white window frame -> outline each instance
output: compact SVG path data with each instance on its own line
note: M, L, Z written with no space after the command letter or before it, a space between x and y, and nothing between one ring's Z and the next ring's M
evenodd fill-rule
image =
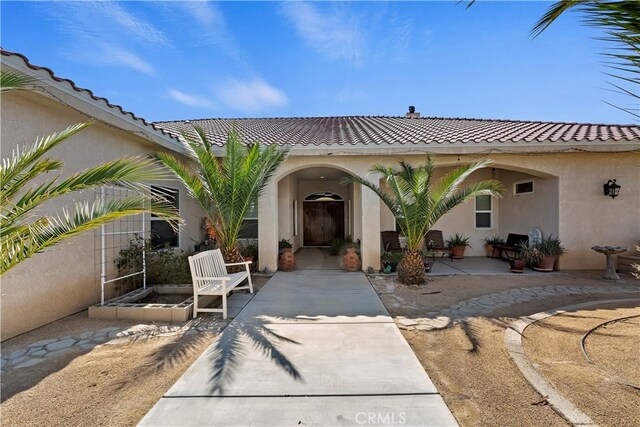
M477 203L478 198L483 196L476 196L474 199L474 229L483 230L489 230L493 229L493 223L494 225L493 216L493 209L494 205L493 202L493 198L489 195L490 206L490 210L478 210ZM489 227L478 227L477 220L477 213L489 213L490 225Z
M513 190L513 194L516 196L532 194L534 194L535 190L535 181L532 179L527 179L529 180L524 180L516 182L514 182ZM530 182L532 186L532 191L528 192L524 192L518 193L517 190L517 185L520 184L528 183Z
M179 188L170 187L165 185L151 185L153 192L153 187L167 190L173 192L177 193L177 197L178 213L181 217L182 202L180 198L181 193ZM176 230L177 238L177 246L170 246L169 249L180 248L181 246L181 236L182 234L179 229L177 232ZM159 217L155 217L149 214L151 222L157 221L161 221L165 222L167 221ZM167 248L158 248L152 250L156 251L161 251ZM151 233L151 223L150 225L150 235ZM152 235L150 239L153 239Z

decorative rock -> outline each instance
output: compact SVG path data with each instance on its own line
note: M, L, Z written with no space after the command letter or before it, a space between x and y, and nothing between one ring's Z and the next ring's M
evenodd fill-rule
M402 319L397 319L397 323L402 326L409 327L417 325L419 323L416 321L411 319L401 318Z
M83 340L90 338L94 335L94 332L90 331L82 333L79 337L82 341Z
M45 357L54 357L68 352L73 349L69 348L63 348L65 349L55 350L57 351L52 351L46 354Z
M9 361L10 366L14 366L23 362L31 358L27 356L23 356Z
M30 349L29 349L26 354L28 355L32 355L41 351L46 351L41 348L43 347L34 347Z
M92 342L89 341L89 342L81 344L78 344L77 347L83 350L90 350L94 348L99 344Z
M27 350L23 349L18 349L9 354L8 359L11 361L20 358L26 354Z
M72 346L76 343L76 339L69 338L64 340L53 343L47 345L46 348L48 351L53 352L64 349L66 349Z
M91 343L91 340L89 339L85 339L76 343L75 346L79 347L83 345Z
M115 331L119 331L121 329L117 327L106 327L108 328L104 328L97 331L96 334L103 333L107 333Z
M38 341L37 342L27 345L27 348L38 347L42 347L51 343L58 341L58 339L48 339L44 340Z
M13 369L19 369L28 367L36 365L46 360L42 358L30 358L24 362L13 367Z
M47 353L47 351L43 349L36 351L30 354L32 356L45 356Z
M108 338L113 338L118 337L118 336L120 333L121 332L113 331L108 334Z
M107 341L109 339L104 335L98 335L100 336L95 336L92 338L92 342L99 343L103 343Z

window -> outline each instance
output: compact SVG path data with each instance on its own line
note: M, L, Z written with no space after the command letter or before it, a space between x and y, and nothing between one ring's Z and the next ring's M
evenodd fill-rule
M481 195L475 197L475 228L480 229L488 229L492 228L492 200L491 196L487 195Z
M256 200L249 208L246 214L238 237L242 239L258 239L258 204Z
M528 194L532 194L534 191L534 185L533 181L524 181L520 182L516 182L514 185L514 194L517 195Z
M159 249L177 247L179 246L179 236L178 232L174 231L168 222L152 214L151 217L151 244L153 249ZM151 186L151 192L152 196L158 196L163 197L168 201L179 211L179 190L170 188L157 186Z

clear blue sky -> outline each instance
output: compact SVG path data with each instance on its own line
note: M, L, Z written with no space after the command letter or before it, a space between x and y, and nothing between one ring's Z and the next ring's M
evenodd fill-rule
M631 116L608 105L603 100L628 107L629 99L609 91L601 54L607 46L594 38L602 34L580 24L578 14L566 14L537 39L530 39L529 31L551 2L479 2L469 9L455 1L431 2L282 3L274 2L18 2L2 1L2 47L25 55L35 64L48 67L58 74L151 121L194 118L365 115L403 115L411 104L424 116L434 116L618 123L633 123Z

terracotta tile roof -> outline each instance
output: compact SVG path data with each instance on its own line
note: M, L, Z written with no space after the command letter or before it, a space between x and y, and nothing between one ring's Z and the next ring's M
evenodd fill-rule
M118 113L127 116L148 128L149 132L154 132L163 137L172 139L175 144L180 144L179 139L173 134L166 131L153 123L147 121L143 118L137 116L133 113L125 110L119 105L113 104L106 98L96 96L91 90L77 87L74 81L64 78L58 77L51 69L44 67L32 64L27 57L21 54L5 50L6 49L0 49L1 56L12 57L19 57L29 69L36 71L45 71L53 81L66 84L77 93L88 95L92 100L114 110Z
M580 124L576 123L546 122L433 117L415 118L380 116L351 116L345 117L227 119L203 119L182 121L158 122L157 126L177 135L183 132L193 132L193 126L202 127L212 142L220 147L225 144L227 132L234 125L245 142L257 141L266 144L313 146L332 145L391 145L465 143L526 143L583 142L637 142L640 146L640 126L630 125Z

